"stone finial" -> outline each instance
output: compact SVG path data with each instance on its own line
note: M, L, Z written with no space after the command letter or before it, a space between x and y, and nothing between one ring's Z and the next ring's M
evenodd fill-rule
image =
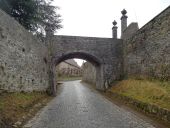
M129 18L126 16L127 12L124 8L121 12L122 15L121 20L124 18L125 19Z
M117 22L115 20L111 23L115 26L117 25Z
M125 29L127 28L127 20L128 16L126 16L127 12L124 8L121 12L122 16L121 17L121 38L123 34Z
M127 13L128 12L124 9L121 11L122 15L126 15Z
M117 39L117 27L118 29L117 25L116 27L117 23L115 20L111 23L115 26L112 27L112 38Z

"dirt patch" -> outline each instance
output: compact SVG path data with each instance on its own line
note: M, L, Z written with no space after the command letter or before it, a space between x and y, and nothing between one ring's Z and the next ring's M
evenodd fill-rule
M49 96L44 92L34 92L32 93L4 93L0 95L0 128L12 128L16 127L18 128L22 127L24 123L32 117L44 106L53 98Z

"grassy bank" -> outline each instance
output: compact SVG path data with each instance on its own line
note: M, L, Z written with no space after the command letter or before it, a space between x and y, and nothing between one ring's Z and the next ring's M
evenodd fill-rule
M153 117L155 120L160 121L166 121L163 123L166 123L169 128L170 124L170 82L166 82L154 80L145 80L127 79L129 80L125 80L117 82L112 87L108 92L112 97L120 100L134 108L135 108Z
M170 82L166 82L151 80L153 81L147 80L140 80L131 79L127 80L124 80L116 83L116 85L112 87L110 91L114 93L121 94L121 95L129 97L143 102L146 103L152 104L160 107L163 108L170 110Z
M22 125L22 123L30 118L35 115L35 113L47 103L53 97L48 96L46 93L34 92L32 93L4 93L0 95L0 127L5 128L11 128L12 126L19 127L15 125Z

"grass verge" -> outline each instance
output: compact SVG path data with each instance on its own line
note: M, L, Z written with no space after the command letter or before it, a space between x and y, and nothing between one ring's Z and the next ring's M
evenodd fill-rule
M117 83L115 86L112 86L111 91L112 92L116 93L139 100L143 102L153 104L158 106L162 108L165 108L170 110L170 83L168 82L156 81L142 80L128 79L130 80L125 80L118 82Z
M5 128L18 127L22 126L25 122L26 121L35 115L38 110L44 106L48 102L53 98L49 96L45 93L39 92L33 92L31 93L4 93L0 95L0 127Z
M169 122L170 120L170 84L169 82L165 82L153 80L145 80L127 79L129 80L125 80L114 83L116 84L108 91L110 92L115 96L119 98L120 98L126 102L127 102L138 108L147 113L155 116L161 119Z

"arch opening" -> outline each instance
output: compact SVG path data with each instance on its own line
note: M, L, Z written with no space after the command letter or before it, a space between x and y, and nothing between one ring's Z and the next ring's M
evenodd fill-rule
M84 65L85 61L86 60L75 60L75 58L73 59L68 59L56 65L56 73L57 81L72 80L82 80L83 72L83 70L82 66ZM79 65L78 63L79 61Z
M60 81L63 78L61 77L60 77L65 73L65 75L69 77L69 72L70 74L72 72L71 67L69 70L68 66L67 68L68 64L67 61L71 59L80 59L85 60L87 64L81 67L82 68L81 73L82 73L81 76L81 80L83 80L89 83L91 83L95 85L96 85L96 70L99 70L101 63L101 61L96 57L92 55L86 53L78 52L71 52L73 53L69 53L59 56L61 57L55 58L53 59L55 59L54 64L55 62L56 72L57 73L56 75L56 79L59 78ZM60 75L60 76L59 76L58 77L58 73ZM63 70L60 68L64 68ZM93 69L91 70L89 71L89 69ZM89 73L91 74L89 77ZM67 66L66 66L66 62L67 64ZM90 65L88 64L89 62L90 64ZM87 72L88 69L89 72ZM63 72L64 72L63 74L62 73ZM84 80L83 78L84 76ZM93 82L90 82L91 81Z
M55 66L61 62L66 60L76 58L85 60L89 62L95 66L100 66L101 65L101 61L96 57L90 54L82 52L71 52L73 53L68 53L63 55L59 57L58 58L54 57L54 62Z
M73 52L69 53L61 54L59 57L56 53L57 56L53 57L52 60L50 71L51 72L50 79L51 79L50 83L52 91L52 93L55 97L56 93L56 87L57 83L55 82L59 81L57 79L56 66L60 63L66 60L75 58L80 59L81 59L85 60L89 62L93 65L96 70L96 79L95 77L96 84L95 82L96 89L103 90L103 65L101 60L93 55L87 53L81 52Z

